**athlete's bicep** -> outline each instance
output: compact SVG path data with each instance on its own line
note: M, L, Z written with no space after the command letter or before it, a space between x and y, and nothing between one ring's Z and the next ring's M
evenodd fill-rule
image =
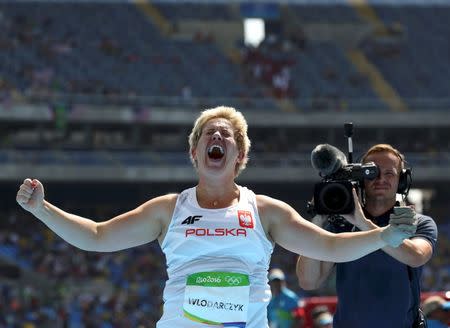
M262 220L266 221L268 232L272 239L281 246L295 253L315 258L326 250L332 237L332 234L322 229L301 217L297 211L287 204L281 201L267 197L263 198L258 198L258 206Z
M173 207L176 200L176 195L166 195L152 199L132 210L117 216L107 221L103 222L98 225L98 240L102 247L109 251L128 248L144 244L156 240L161 234L166 221L170 218Z

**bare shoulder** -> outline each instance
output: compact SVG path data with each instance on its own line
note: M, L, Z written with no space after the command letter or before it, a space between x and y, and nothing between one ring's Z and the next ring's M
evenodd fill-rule
M259 213L262 214L268 215L272 214L281 213L287 210L291 207L288 204L282 201L275 198L273 198L269 196L259 194L257 195L256 196L256 200Z
M259 215L263 225L267 232L271 225L278 222L282 219L288 217L293 209L286 203L280 200L264 195L256 195L256 201Z
M156 197L152 199L145 203L145 204L150 203L159 204L157 205L164 206L170 206L170 204L176 205L175 204L179 194L177 193L170 193L168 194Z
M176 203L179 194L173 193L152 198L137 208L151 217L155 217L159 219L163 223L169 222L172 216Z

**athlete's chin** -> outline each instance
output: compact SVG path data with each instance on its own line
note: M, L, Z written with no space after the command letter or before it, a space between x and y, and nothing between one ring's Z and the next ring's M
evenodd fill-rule
M227 170L225 165L209 165L205 166L203 171L204 173L205 174L211 176L221 176L226 174Z
M223 162L219 162L209 161L205 166L206 169L210 171L215 171L217 172L225 170L225 164Z

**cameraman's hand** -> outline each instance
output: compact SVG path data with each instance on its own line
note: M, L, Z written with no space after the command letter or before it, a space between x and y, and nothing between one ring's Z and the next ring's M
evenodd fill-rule
M355 208L353 213L351 214L346 214L340 215L343 217L350 223L357 227L358 229L363 230L367 230L367 224L369 220L366 219L366 218L357 194L355 188L352 189L352 190L354 205L355 203Z

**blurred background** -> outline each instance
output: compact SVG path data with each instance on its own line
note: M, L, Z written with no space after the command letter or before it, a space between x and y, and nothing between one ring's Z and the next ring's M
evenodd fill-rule
M422 290L428 292L450 291L450 233L448 195L450 176L450 24L450 0L416 0L352 1L348 0L250 1L157 1L81 0L13 1L1 0L0 5L0 311L0 327L153 327L161 313L162 291L166 277L164 259L157 242L117 253L98 253L81 251L64 242L14 202L17 189L25 177L39 178L45 185L47 199L63 209L101 221L133 208L152 197L169 192L178 192L196 182L196 175L189 161L187 137L200 110L221 105L233 106L242 111L248 120L252 148L248 168L237 180L256 191L287 201L307 218L306 205L320 177L310 164L310 152L318 143L329 143L348 152L343 123L354 122L354 162L358 161L365 150L374 143L390 143L404 153L414 175L409 200L419 211L433 217L439 226L438 250L423 271ZM304 297L335 295L334 279L320 290L307 293L299 288L294 274L296 255L277 247L270 265L285 270L289 287Z

